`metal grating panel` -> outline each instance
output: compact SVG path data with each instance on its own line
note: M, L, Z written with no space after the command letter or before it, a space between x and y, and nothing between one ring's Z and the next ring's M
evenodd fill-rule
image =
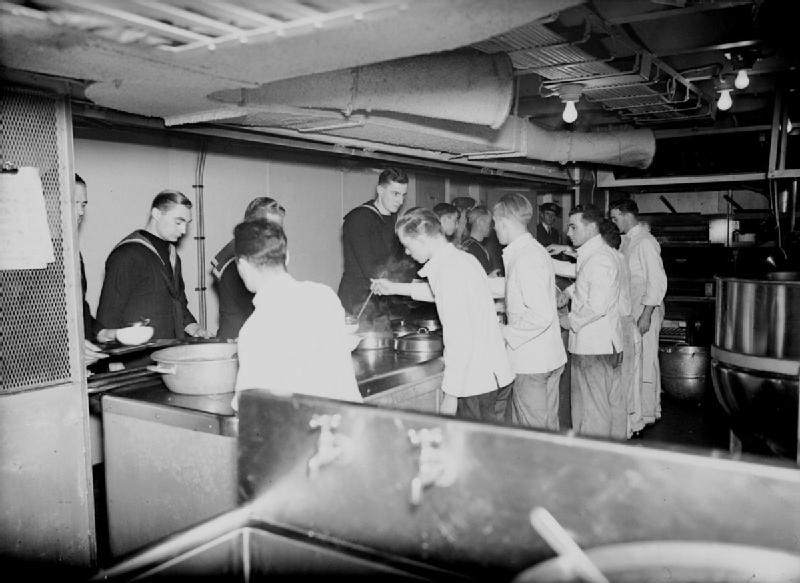
M69 350L66 288L60 183L60 168L67 166L58 146L59 131L63 131L63 122L59 123L56 99L36 93L4 89L0 94L0 154L4 160L19 167L32 166L39 169L45 197L48 221L54 249L55 261L42 270L0 270L0 393L8 393L70 381L73 374Z
M0 10L44 20L50 20L61 25L89 32L93 35L124 44L136 44L176 53L201 49L216 50L244 43L262 41L290 34L301 35L318 29L352 25L372 19L388 18L407 7L403 0L231 0L224 2L199 2L195 0L138 0L134 2L83 0L42 0L33 3L14 0L0 3Z
M603 27L597 30L587 27L582 38L570 40L547 26L548 22L539 21L470 46L480 51L488 53L507 52L518 75L536 73L542 80L540 92L544 97L557 95L559 85L576 83L582 86L582 94L585 99L600 104L605 110L614 112L624 121L644 125L680 120L710 118L714 111L698 91L675 72L666 70L662 63L645 51L634 51L632 67L628 62L631 56L598 56L589 51L590 40L598 37L598 31L615 39L614 32ZM618 45L626 45L622 38Z
M563 43L565 39L546 27L541 23L532 23L472 45L476 49L488 53L507 52L534 47L541 47Z

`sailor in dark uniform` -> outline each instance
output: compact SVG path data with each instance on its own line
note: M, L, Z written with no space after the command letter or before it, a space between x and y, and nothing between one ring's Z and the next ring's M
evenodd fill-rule
M460 244L459 248L473 255L479 262L488 275L493 270L490 252L484 244L492 228L492 215L485 206L480 205L472 209L468 213L468 235Z
M100 341L114 340L116 329L147 318L157 339L182 339L186 336L207 337L208 333L202 329L188 309L180 261L175 245L184 234L191 219L191 201L177 190L163 190L152 201L149 220L145 229L136 230L118 243L107 258L103 285L97 313L98 324L102 330L97 334Z
M219 304L219 327L217 333L218 338L227 340L236 339L243 324L255 309L252 302L254 294L247 289L240 276L237 268L234 239L221 249L211 261L212 271L217 280L217 289ZM271 197L258 197L251 201L245 211L244 220L265 219L283 225L286 210Z
M562 244L561 233L554 226L557 217L560 213L560 207L556 203L548 202L539 206L540 216L536 231L536 239L542 246L546 247L552 244Z
M405 260L395 229L398 211L403 204L408 187L408 177L404 171L396 168L388 168L381 173L378 180L375 199L353 209L344 217L343 232L343 245L344 269L337 293L347 313L356 314L370 294L371 279L381 277L395 279L404 276L409 262ZM402 276L398 271L403 271Z

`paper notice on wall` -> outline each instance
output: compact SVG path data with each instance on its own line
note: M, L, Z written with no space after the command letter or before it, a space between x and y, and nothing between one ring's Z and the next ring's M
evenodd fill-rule
M48 222L42 185L37 167L22 167L15 173L7 172L0 173L0 270L27 269L42 269L55 259Z

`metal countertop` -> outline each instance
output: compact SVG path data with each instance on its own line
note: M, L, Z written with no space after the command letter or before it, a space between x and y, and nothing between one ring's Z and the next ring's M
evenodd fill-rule
M232 393L209 395L183 395L168 390L157 373L130 370L124 372L93 375L88 382L90 392L101 391L90 395L90 409L97 414L101 411L155 421L193 430L233 437L238 434L238 417L231 407ZM357 351L352 354L354 370L361 393L364 399L395 387L429 378L444 371L441 355L424 353L416 354L400 354L390 349L369 351Z

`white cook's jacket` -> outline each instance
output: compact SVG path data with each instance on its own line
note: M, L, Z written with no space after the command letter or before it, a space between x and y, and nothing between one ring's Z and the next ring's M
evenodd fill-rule
M569 289L572 302L569 317L570 326L569 341L569 351L574 354L609 354L622 351L622 333L620 320L622 275L622 266L621 255L607 245L598 233L578 248L576 281Z
M663 302L667 289L667 278L661 257L660 246L656 239L650 234L642 224L637 224L624 235L621 250L627 261L631 281L630 292L634 318L639 318L645 306L660 306Z
M505 300L508 325L502 327L510 362L515 373L526 374L550 372L565 364L566 359L557 312L555 276L553 262L548 253L529 233L525 233L507 245L503 251L503 259L506 276L505 281Z
M514 378L505 350L486 273L474 256L455 248L449 243L435 253L419 272L420 277L426 277L432 290L442 328L444 344L443 360L445 365L442 386L443 392L456 397L468 397L486 393L511 383Z
M255 310L242 326L238 340L239 367L232 406L237 409L239 391L254 388L263 388L278 393L295 393L349 401L361 402L362 398L358 388L349 347L351 343L345 330L345 312L339 299L332 289L320 283L294 280L289 274L256 293L253 302Z

